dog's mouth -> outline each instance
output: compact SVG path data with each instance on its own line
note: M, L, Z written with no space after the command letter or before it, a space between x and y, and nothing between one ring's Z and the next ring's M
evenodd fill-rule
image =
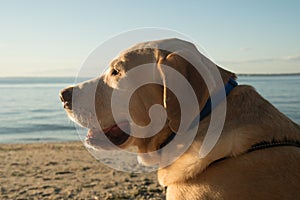
M97 129L89 129L86 138L86 142L91 145L93 146L97 146L102 147L104 142L105 143L109 143L105 140L105 136L109 141L115 145L119 146L123 144L127 141L130 136L130 135L126 133L129 133L130 129L129 122L125 121L116 124L108 128L104 129L101 131ZM107 146L107 145L108 144L104 145Z

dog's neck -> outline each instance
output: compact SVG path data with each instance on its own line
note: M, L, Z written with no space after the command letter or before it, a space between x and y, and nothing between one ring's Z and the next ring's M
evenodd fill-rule
M214 95L208 99L205 105L198 116L194 119L190 125L189 130L199 125L200 121L201 121L210 114L213 109L220 103L225 99L223 99L225 96L221 94L224 92L225 92L226 97L227 96L238 84L234 79L230 77L228 82L227 83L224 87L224 89L225 91L219 91ZM172 132L166 140L160 145L160 149L161 149L171 142L175 137L176 135L176 133ZM214 103L212 106L212 97L214 99Z

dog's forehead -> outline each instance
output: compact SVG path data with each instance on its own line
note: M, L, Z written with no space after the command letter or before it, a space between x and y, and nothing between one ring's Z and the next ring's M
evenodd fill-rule
M194 45L192 43L182 40L176 38L172 38L170 39L158 40L139 43L125 50L118 55L118 57L113 60L110 65L112 67L120 67L124 66L124 63L131 62L134 60L138 60L139 58L144 59L144 63L150 60L154 61L158 58L157 52L163 51L172 52L176 52L186 50L196 49Z
M123 66L121 65L124 61L123 57L118 56L120 57L116 58L111 62L110 67L114 67L112 68L117 67Z
M171 52L173 52L187 48L189 49L195 47L192 43L180 39L174 38L169 38L171 39L167 39L150 41L139 43L124 51L123 53L128 53L126 52L134 51L138 49L143 49L148 48L165 50Z

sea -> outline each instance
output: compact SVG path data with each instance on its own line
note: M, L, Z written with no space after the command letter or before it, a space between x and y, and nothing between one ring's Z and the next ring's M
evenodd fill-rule
M59 92L61 89L77 82L75 78L67 77L62 77L56 78L50 77L44 78L0 78L0 143L26 143L49 142L80 141L82 137L78 132L73 122L70 121L65 113L59 98ZM300 124L300 75L240 75L237 83L251 85L265 98L281 111L295 122Z

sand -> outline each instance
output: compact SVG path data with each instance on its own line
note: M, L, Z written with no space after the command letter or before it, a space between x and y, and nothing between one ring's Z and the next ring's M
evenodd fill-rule
M155 172L144 174L136 174L117 171L106 166L95 159L85 148L81 142L72 142L68 143L48 143L44 144L40 143L32 144L0 144L0 199L102 199L165 199L165 190L158 184Z

